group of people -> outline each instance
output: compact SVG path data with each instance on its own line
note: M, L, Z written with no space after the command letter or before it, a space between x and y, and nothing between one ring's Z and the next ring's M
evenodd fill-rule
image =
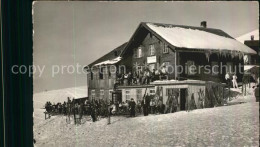
M116 113L119 114L129 114L131 118L136 116L136 112L140 114L143 113L145 117L149 114L158 114L173 113L177 111L178 104L178 100L177 97L171 96L170 95L167 101L165 106L162 101L162 100L163 99L153 95L149 95L148 93L144 95L143 100L139 100L138 99L137 104L132 97L130 101L128 100L124 102L117 102L113 103L113 101L111 101L107 102L101 99L99 100L89 100L87 99L83 101L77 101L77 103L75 99L70 100L68 96L68 101L63 103L64 104L59 103L55 104L51 104L51 102L46 102L45 107L46 111L50 114L54 115L55 114L59 114L67 116L66 122L70 121L70 117L74 118L75 124L79 121L81 120L83 115L90 115L92 119L93 122L97 121L99 117L106 117Z
M177 103L177 98L172 99L174 98L170 96L169 97L167 101L165 106L165 104L163 104L162 98L155 96L147 94L146 94L143 99L141 103L142 109L144 116L146 116L150 114L160 114L173 113L177 111L177 107L178 101Z
M90 115L92 119L93 122L97 121L98 117L107 116L108 114L108 104L103 100L102 99L98 100L88 100L76 102L77 101L73 98L71 101L69 97L68 96L68 101L63 103L64 104L59 103L55 104L54 102L53 105L50 101L46 102L45 107L47 113L53 115L58 115L60 114L68 116L67 122L68 121L70 121L70 117L73 116L76 123L76 118L80 120L81 120L83 115Z
M115 104L111 104L115 106L115 109L112 109L117 112L117 114L130 114L130 117L134 117L136 114L136 113L140 114L142 113L146 116L149 114L158 114L171 113L167 111L165 111L165 106L162 101L162 99L160 99L157 97L156 97L153 95L145 94L143 100L139 100L138 99L137 104L132 97L130 101L128 100L127 100L124 102L119 102L121 103L116 102ZM115 113L112 112L112 114L116 114ZM172 103L171 101L170 103ZM176 109L177 111L177 108Z
M143 71L134 71L133 73L130 71L124 74L122 73L118 73L117 76L117 82L121 85L128 85L139 84L141 85L146 84L150 84L150 82L152 82L156 80L159 80L168 79L168 74L166 69L167 68L163 66L163 68L159 69L153 69L151 72L148 68Z
M228 73L226 73L225 77L226 83L228 86L229 87L233 86L232 87L234 88L238 88L237 77L235 73L234 74Z
M54 102L53 104L49 101L47 101L45 105L45 108L48 113L57 114L62 114L66 113L66 107L67 103L65 101L63 104L59 103L55 104Z

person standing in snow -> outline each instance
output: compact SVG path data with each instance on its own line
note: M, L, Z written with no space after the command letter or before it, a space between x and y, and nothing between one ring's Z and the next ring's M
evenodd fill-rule
M231 83L230 85L231 81L230 76L228 72L227 72L225 76L227 86L230 87Z
M172 107L173 99L172 95L169 95L167 101L166 100L166 105L165 114L173 112L172 111Z
M155 102L153 98L150 102L150 113L153 114L154 114L155 106Z
M237 77L235 73L232 78L233 78L232 83L233 81L233 88L238 88L237 79Z
M173 106L172 113L177 112L178 102L178 100L176 96L174 96L173 99L173 104L172 108Z
M131 100L129 104L130 112L130 117L135 117L135 108L136 104L133 98L131 98Z
M81 121L83 114L83 112L84 106L82 101L79 106L79 118Z
M96 106L95 101L92 101L92 103L90 107L91 111L91 113L92 121L95 122L96 120Z
M192 93L191 98L189 110L192 110L197 109L196 103L194 97L194 93Z
M146 94L143 99L141 104L143 108L144 117L145 116L149 115L148 114L148 110L149 102L148 98L149 100L149 96L150 95Z

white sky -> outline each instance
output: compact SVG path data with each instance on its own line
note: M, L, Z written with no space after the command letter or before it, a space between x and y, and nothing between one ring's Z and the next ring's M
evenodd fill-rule
M34 65L41 66L45 65L45 70L40 78L37 70L34 79L34 92L85 85L87 82L86 75L82 74L71 74L65 73L58 76L52 77L51 65L75 65L78 63L82 65L87 65L101 56L125 42L128 41L140 22L151 22L177 24L184 25L199 26L201 21L207 21L208 27L221 29L235 38L259 28L258 23L258 12L259 10L257 2L85 2L47 2L35 2L34 6L34 38L33 42L34 46Z

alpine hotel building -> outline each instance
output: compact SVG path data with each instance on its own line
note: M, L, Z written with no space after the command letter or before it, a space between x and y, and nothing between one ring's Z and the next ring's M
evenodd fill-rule
M136 102L143 99L144 94L148 93L162 99L164 104L170 95L174 95L178 97L179 106L178 110L186 110L185 104L194 97L197 108L206 107L212 107L223 104L223 98L225 94L225 74L238 70L238 64L244 65L243 56L256 54L256 52L247 46L239 42L223 31L218 29L208 28L206 22L202 21L200 27L176 25L170 24L153 23L141 22L129 41L123 44L92 63L86 69L89 71L87 77L88 81L88 93L90 99L100 99L118 101L125 101L133 98ZM147 68L151 71L159 68L165 64L169 72L167 80L157 80L145 85L139 84L135 84L129 85L125 84L117 85L117 74L111 71L111 65L116 68L117 72L139 72ZM205 74L203 67L199 73L185 72L180 73L178 66L188 67L193 65L198 66L207 66L211 67L215 65L224 65L229 68L213 68L217 73L213 73ZM238 81L241 81L243 75L237 72ZM120 65L124 65L126 69L121 71ZM168 65L172 65L173 68L168 68Z

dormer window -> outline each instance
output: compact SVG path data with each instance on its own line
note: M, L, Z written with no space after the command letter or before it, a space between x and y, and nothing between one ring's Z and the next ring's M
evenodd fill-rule
M163 53L169 53L169 48L167 44L164 44Z

